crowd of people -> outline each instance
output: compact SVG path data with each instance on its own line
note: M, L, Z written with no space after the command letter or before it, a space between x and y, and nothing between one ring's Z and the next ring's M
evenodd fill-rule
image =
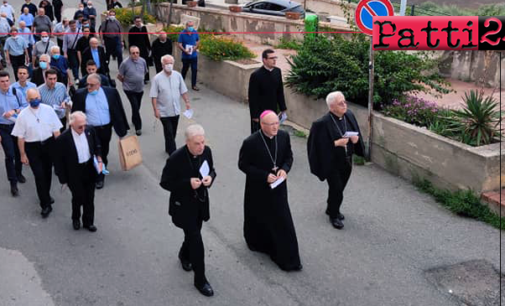
M112 129L120 139L126 136L130 127L115 80L110 74L109 64L116 59L118 67L117 78L130 104L135 135L142 136L142 118L140 111L145 88L150 81L149 66L154 65L157 73L152 79L149 93L155 118L163 122L164 150L169 156L162 172L160 186L170 192L169 212L175 225L184 231L184 240L178 256L184 271L194 271L194 285L204 296L213 296L213 290L205 275L204 248L201 232L203 222L210 219L209 190L216 178L211 148L206 146L204 128L196 123L185 129L185 144L177 149L176 138L183 99L186 110L192 109L185 77L191 67L191 89L197 91L199 37L192 21L187 22L175 45L181 50L182 72L175 71L172 43L162 31L152 44L140 17L135 17L128 35L129 55L124 60L121 27L113 10L121 4L115 0L108 1L107 17L95 32L97 12L91 1L81 3L72 20L61 16L60 0L43 0L38 8L28 0L23 7L16 27L14 10L6 9L7 0L0 10L0 32L11 33L0 39L6 66L12 67L15 83L6 68L0 71L0 138L5 157L5 166L12 196L19 196L18 183L25 183L22 164L29 165L33 173L43 219L50 215L54 201L50 194L53 168L60 183L71 190L72 225L75 230L85 228L92 232L98 231L94 221L94 191L104 187ZM296 233L288 202L287 178L293 164L293 156L289 133L279 129L280 123L286 119L287 108L284 98L282 74L276 63L277 57L274 50L268 49L262 53L263 66L251 75L249 83L249 100L251 135L245 137L239 153L238 167L246 176L244 199L244 238L250 250L266 253L283 271L302 271ZM344 217L341 211L344 189L351 174L353 154L363 155L363 144L356 118L348 108L342 92L332 92L327 97L328 113L313 123L307 146L311 172L322 181L326 180L329 187L326 213L335 228L342 230ZM54 17L59 22L53 27Z

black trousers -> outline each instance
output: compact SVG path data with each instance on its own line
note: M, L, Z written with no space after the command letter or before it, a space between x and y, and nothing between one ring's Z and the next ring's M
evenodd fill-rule
M95 131L98 139L99 139L101 146L102 155L102 159L103 163L107 166L108 164L108 157L110 142L112 134L112 124L107 124L109 125L99 126L94 126ZM98 176L97 181L103 181L105 177L103 173Z
M66 130L66 124L67 120L66 116L61 118L60 117L60 121L62 124L62 128L60 129L60 133L64 133L62 132Z
M342 161L346 164L340 169L331 173L327 179L327 182L329 187L327 203L327 211L331 218L336 218L340 212L340 208L342 204L343 200L343 192L350 177L352 170L352 165L347 161Z
M201 234L202 222L203 222L199 217L193 224L183 229L185 235L184 240L179 252L179 258L190 261L192 265L194 273L194 282L200 285L206 281L205 274L204 251L204 246Z
M260 123L258 122L256 122L251 119L251 134L252 134L260 129Z
M117 59L118 69L123 60L122 51L123 51L121 43L121 38L119 36L111 38L109 37L104 37L104 41L106 50L106 59L109 64L111 55L117 57Z
M14 72L15 80L18 81L17 71L20 66L24 66L26 57L25 54L24 54L17 56L9 55L12 66Z
M5 166L7 173L7 177L11 184L13 183L17 183L17 176L22 173L22 164L20 159L20 155L19 148L17 144L17 137L12 136L11 134L14 124L8 125L0 124L0 130L1 144L4 152L5 158Z
M197 81L197 75L198 59L196 56L195 58L183 59L182 60L183 65L181 73L181 74L184 80L189 69L190 66L191 68L191 86L195 88Z
M25 142L25 149L35 180L37 192L40 202L41 208L45 208L51 205L50 203L51 199L50 193L52 177L53 158L55 146L54 143L54 137L51 137L42 142Z
M90 159L87 163L79 164L78 169L73 175L77 180L70 184L69 185L72 195L72 220L77 221L81 219L81 206L83 207L82 220L83 226L94 225L94 196L95 192L96 170L93 163L93 159Z
M67 51L68 59L68 63L73 75L74 80L78 80L79 78L79 61L77 51L72 49L68 49Z
M165 141L165 149L166 153L171 154L176 150L176 145L175 138L176 136L179 119L179 115L172 117L161 117L160 119L162 123Z
M131 105L132 111L132 122L135 126L135 130L141 130L142 128L142 122L140 114L140 109L143 95L144 91L140 92L126 91L127 90L124 91Z

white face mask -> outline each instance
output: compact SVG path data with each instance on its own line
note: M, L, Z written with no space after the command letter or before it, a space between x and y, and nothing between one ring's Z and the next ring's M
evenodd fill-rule
M165 65L164 66L164 70L167 72L172 72L173 68L173 64L167 64Z
M43 37L40 39L44 42L48 42L49 41L49 37Z
M114 20L117 18L114 16L109 16L109 19L113 21Z
M88 5L88 8L92 8L93 6L92 5Z

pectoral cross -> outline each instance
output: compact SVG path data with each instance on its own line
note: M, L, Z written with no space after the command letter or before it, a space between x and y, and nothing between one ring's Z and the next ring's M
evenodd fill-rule
M275 172L273 173L277 173L278 168L279 169L275 164L274 167L271 169Z

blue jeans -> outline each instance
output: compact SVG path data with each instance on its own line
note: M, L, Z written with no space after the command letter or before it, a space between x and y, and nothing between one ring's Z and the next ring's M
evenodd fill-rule
M198 59L196 56L195 58L183 59L182 58L183 67L181 73L184 80L185 78L190 66L191 66L191 86L194 87L196 86L197 76L197 69Z

